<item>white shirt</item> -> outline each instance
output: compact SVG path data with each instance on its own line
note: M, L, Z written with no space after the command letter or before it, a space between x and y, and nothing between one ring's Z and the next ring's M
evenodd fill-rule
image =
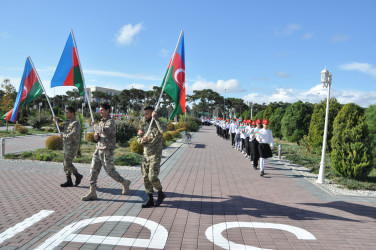
M230 133L236 133L236 130L237 126L233 121L230 125L229 130Z
M273 147L274 142L272 132L270 129L266 129L262 128L263 129L260 129L258 134L256 135L256 139L261 143L265 143L270 144L271 147Z

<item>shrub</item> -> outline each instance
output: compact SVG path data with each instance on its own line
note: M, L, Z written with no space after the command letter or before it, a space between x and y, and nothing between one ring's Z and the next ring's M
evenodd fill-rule
M178 124L177 125L178 129L183 129L184 131L188 130L188 125L185 121L184 123L183 120L180 120Z
M186 130L184 128L180 128L175 131L178 131L180 133Z
M136 153L127 153L129 154L122 155L118 157L115 158L115 164L118 165L124 165L131 166L140 165L142 162L142 157L140 154Z
M365 122L364 109L357 105L352 103L350 103L343 106L334 121L333 128L333 136L331 142L332 149L331 156L333 168L342 176L360 180L366 178L372 169L372 158L370 146L371 144L367 126Z
M18 128L23 126L20 124L14 124L14 127L17 132L18 130Z
M187 117L181 116L178 124L178 128L185 128L186 131L190 131L197 132L199 129L202 123L200 119L194 117L188 116Z
M36 157L38 160L43 161L51 161L53 159L54 155L55 154L37 154Z
M87 133L86 136L85 140L89 142L94 142L95 144L96 140L94 138L94 132L89 132L91 133Z
M54 130L54 128L50 127L45 127L45 131L48 132L53 132Z
M28 151L24 152L22 152L20 156L20 157L24 159L27 158L31 157L33 154L32 152Z
M28 128L21 125L22 126L19 126L16 128L19 133L23 134L27 134L29 130L28 129Z
M116 140L119 144L123 145L128 142L131 138L137 135L137 128L129 122L120 120L116 120Z
M47 138L46 143L46 147L51 150L59 150L63 149L63 141L60 137L56 135L57 136L51 136Z
M175 129L175 125L171 122L170 121L167 125L167 131L174 131Z
M163 139L166 141L172 140L173 138L172 134L169 132L165 132L163 135Z
M169 132L171 133L173 137L177 138L180 137L180 132L176 130L174 131Z
M143 153L143 145L138 143L136 138L135 140L134 138L130 144L130 150L134 153L136 153L142 155Z
M34 128L36 128L40 129L42 126L50 124L52 121L52 117L50 112L48 111L50 110L42 110L40 116L40 120L39 118L39 114L30 114L28 117L28 121L27 119L28 124Z

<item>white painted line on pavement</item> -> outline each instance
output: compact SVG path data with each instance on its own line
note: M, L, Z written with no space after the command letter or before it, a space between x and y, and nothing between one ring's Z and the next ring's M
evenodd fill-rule
M0 244L6 240L13 237L17 234L23 231L34 224L42 220L46 217L53 213L55 211L47 210L41 210L40 212L30 217L10 228L0 234Z

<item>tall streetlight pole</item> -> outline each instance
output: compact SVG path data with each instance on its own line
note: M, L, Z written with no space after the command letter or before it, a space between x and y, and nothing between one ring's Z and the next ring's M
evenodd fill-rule
M329 108L330 94L330 90L332 78L332 74L325 68L325 69L321 71L321 82L323 83L323 87L327 87L328 88L327 99L326 110L325 123L323 140L322 153L318 178L316 182L320 184L324 184L325 182L325 160L326 146L327 138L328 122Z
M225 109L225 100L226 90L225 88L224 101L224 111L223 118L226 119L226 117L225 112L226 114Z
M250 102L251 110L251 120L253 117L253 102Z

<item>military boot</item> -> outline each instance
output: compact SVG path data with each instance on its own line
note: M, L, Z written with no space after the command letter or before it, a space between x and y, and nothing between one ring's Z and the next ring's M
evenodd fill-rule
M74 186L78 186L80 184L83 177L84 176L78 173L76 173L75 176L76 177L75 184Z
M67 178L67 181L66 182L61 184L60 186L63 187L72 187L73 185L72 179L70 175L65 177Z
M90 190L88 194L85 196L81 197L81 200L86 201L92 200L96 200L97 198L96 191L96 187L94 186L90 186Z
M122 194L124 195L128 192L131 181L129 180L124 180L122 183L123 187Z
M163 192L162 190L160 191L158 191L158 196L157 200L155 204L156 207L160 206L161 202L162 203L166 196Z
M148 194L148 199L146 203L142 204L142 208L149 208L154 206L153 194L151 193L152 194Z

